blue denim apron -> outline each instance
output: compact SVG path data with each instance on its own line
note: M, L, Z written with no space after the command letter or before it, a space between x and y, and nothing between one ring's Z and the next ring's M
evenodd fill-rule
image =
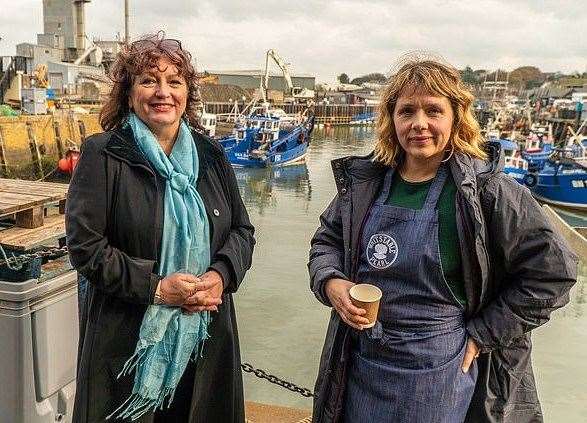
M370 210L362 233L357 281L378 286L383 292L377 323L371 330L353 331L353 345L349 362L347 386L345 397L345 422L456 423L464 420L474 390L477 373L476 363L472 365L466 375L461 369L466 343L464 308L455 298L443 276L438 239L438 213L436 205L447 177L447 169L443 164L431 185L423 209L415 210L385 204L390 190L394 169L388 170L382 191Z

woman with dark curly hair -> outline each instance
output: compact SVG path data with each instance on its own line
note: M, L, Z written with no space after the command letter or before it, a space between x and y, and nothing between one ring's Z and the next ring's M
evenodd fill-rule
M553 228L527 189L503 173L503 157L498 145L484 142L472 113L473 97L454 68L440 61L410 57L400 66L383 91L378 112L378 136L374 153L365 157L348 157L332 161L338 193L321 218L321 225L312 240L309 265L312 291L321 302L333 308L316 383L313 422L381 423L536 422L543 421L532 372L530 331L547 321L552 311L568 303L568 292L576 279L577 259ZM366 330L365 310L353 306L348 292L355 283L375 284L383 293L377 324Z
M111 68L113 87L99 119L106 132L88 138L82 146L81 156L70 185L66 214L67 242L72 264L88 282L87 293L82 299L76 399L73 420L77 422L129 421L137 419L142 422L244 422L244 404L239 345L232 293L236 291L250 265L254 243L253 229L241 199L234 174L220 146L199 131L196 113L200 99L190 55L177 40L167 39L160 34L144 37L124 47Z

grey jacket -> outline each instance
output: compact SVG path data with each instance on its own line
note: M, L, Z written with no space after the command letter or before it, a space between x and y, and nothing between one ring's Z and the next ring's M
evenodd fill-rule
M569 302L568 292L576 281L577 259L565 242L554 230L528 190L503 173L503 155L497 143L488 145L490 159L486 162L456 153L449 162L450 170L457 187L457 222L468 306L466 312L468 334L480 345L482 353L478 359L479 376L466 421L476 423L491 422L518 423L543 421L531 364L531 330L547 322L552 311ZM332 163L338 193L320 218L320 225L311 242L309 265L312 292L324 305L331 306L324 292L324 283L335 276L354 281L357 270L359 240L363 224L372 203L380 190L386 168L368 156L335 159ZM314 422L324 423L339 422L342 415L348 353L350 345L349 329L333 308L323 350L315 389Z

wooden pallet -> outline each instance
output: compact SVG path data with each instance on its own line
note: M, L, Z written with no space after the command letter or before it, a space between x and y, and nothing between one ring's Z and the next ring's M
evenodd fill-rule
M8 248L14 251L25 252L44 245L54 244L56 240L65 237L65 221L64 217L66 196L68 188L68 184L62 184L0 178L0 218L9 216L15 218L15 226L4 230L0 231L0 243L4 248ZM59 214L48 214L48 207L59 204Z
M30 229L15 226L6 230L0 231L0 243L3 247L7 247L13 250L20 251L28 251L41 246L47 245L65 237L65 222L64 215L59 214L50 216L44 219L44 224L39 227Z
M63 184L31 181L7 179L0 179L0 218L14 215L16 220L16 226L22 228L34 229L43 226L46 214L46 208L51 205L59 204L59 211L62 215L65 211L65 202L67 194L68 184Z

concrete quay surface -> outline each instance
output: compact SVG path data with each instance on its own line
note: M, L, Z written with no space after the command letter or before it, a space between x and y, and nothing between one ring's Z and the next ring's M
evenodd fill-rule
M245 406L246 410L246 423L311 423L311 410L306 410L252 402L246 402Z

